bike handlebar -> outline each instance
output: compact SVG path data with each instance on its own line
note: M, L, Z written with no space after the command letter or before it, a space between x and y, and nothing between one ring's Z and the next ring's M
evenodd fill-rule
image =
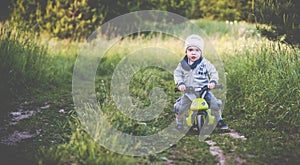
M203 86L202 88L200 87L187 86L186 89L186 91L193 91L195 92L197 91L194 89L200 88L200 90L196 92L201 92L199 93L201 93L207 90L208 92L209 89L207 85ZM223 89L223 85L221 84L219 85L215 85L214 89ZM174 92L180 92L180 91L176 86L174 89Z

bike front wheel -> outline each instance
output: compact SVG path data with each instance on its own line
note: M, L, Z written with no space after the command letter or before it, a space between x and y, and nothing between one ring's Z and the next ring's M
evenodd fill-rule
M202 128L204 124L204 115L197 115L197 128L199 132L200 132L200 131Z

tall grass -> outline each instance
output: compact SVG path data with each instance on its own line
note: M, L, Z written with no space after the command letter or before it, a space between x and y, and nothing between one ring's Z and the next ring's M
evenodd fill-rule
M300 96L299 69L300 59L299 51L283 44L268 42L266 42L254 47L246 47L233 53L232 55L228 55L226 66L228 73L227 79L229 88L228 95L228 102L229 100L228 110L236 116L243 115L249 119L249 123L253 127L265 127L270 128L275 127L282 131L294 131L295 128L300 126L299 109L300 104L299 100Z
M69 73L69 83L71 79L70 74L72 70L74 58L78 50L70 45L66 46L63 48L58 48L57 44L61 44L59 42L54 45L49 42L43 42L39 36L33 32L26 29L17 29L6 23L0 28L0 52L1 82L7 84L9 89L13 92L28 88L37 88L43 86L43 84L48 85L59 82L60 79L66 80L65 78Z
M33 33L29 32L20 31L8 25L2 27L0 33L1 33L0 38L0 49L1 71L2 71L1 75L9 79L3 80L1 81L7 81L13 87L21 86L26 88L26 85L33 84L38 82L42 80L44 69L43 65L47 62L46 55L47 54L45 46L39 45L37 41L37 37Z
M239 152L245 155L250 152L254 153L257 157L251 161L258 163L272 163L276 162L287 163L294 163L299 161L297 157L300 151L296 146L299 145L299 137L300 115L299 111L300 105L300 82L299 67L300 61L299 56L299 50L283 44L261 40L264 42L258 41L250 43L246 39L243 46L238 48L234 51L225 53L226 59L227 83L228 87L226 107L224 111L226 118L230 125L234 125L235 129L248 137L247 143L240 144Z
M39 159L39 164L55 164L59 165L68 164L133 164L138 162L132 157L129 157L117 154L110 151L106 150L95 141L84 131L79 129L75 129L72 134L68 143L65 143L55 147L46 148L46 147L40 149L40 152L36 156L38 161ZM143 163L142 161L138 163Z
M47 68L46 66L48 62L46 47L39 44L37 40L37 36L31 32L27 31L20 30L10 26L9 24L4 24L0 30L0 93L1 112L5 113L11 109L10 102L15 101L13 98L19 98L16 96L25 92L25 91L29 92L35 88L33 87L41 86L42 83L48 81L45 79L45 75Z
M255 30L255 26L253 24L249 24L245 22L231 21L222 22L218 21L202 19L199 20L191 20L191 22L192 22L199 26L210 38L215 39L224 40L222 39L227 39L227 42L230 41L239 39L241 37L253 38L253 37L261 35Z

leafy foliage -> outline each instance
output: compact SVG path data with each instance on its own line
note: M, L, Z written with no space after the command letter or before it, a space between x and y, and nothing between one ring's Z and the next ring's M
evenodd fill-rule
M267 36L268 38L283 41L292 44L300 44L300 35L299 37L300 30L300 16L298 11L300 7L300 1L296 0L260 0L256 1L255 14L259 22L271 25L266 27L262 26L258 27L261 29L263 35Z
M98 11L96 7L90 6L88 0L71 0L63 1L65 0L55 1L31 0L30 1L20 0L16 0L13 4L11 18L11 22L16 26L30 25L30 29L34 28L34 30L40 32L40 31L50 33L55 37L62 38L69 38L73 40L79 40L89 35L100 24L101 24L104 18L102 13Z
M46 8L46 12L43 17L43 21L44 29L49 32L52 32L54 36L61 38L71 38L77 40L84 36L88 36L91 31L95 30L95 25L100 22L103 18L101 15L97 17L96 8L89 7L87 0L74 0L76 1L70 0L66 1L62 0L63 1L48 1Z
M230 20L228 21L240 20L241 14L243 11L239 10L241 9L241 5L240 1L228 0L224 1L214 0L204 0L200 1L201 8L202 6L203 17L212 19L221 20Z
M275 39L294 44L299 44L300 39L298 34L300 30L299 25L299 18L298 9L300 6L300 2L297 0L243 0L239 1L229 0L189 0L185 1L173 0L151 0L147 1L137 0L117 0L113 1L107 0L69 0L65 1L61 0L56 1L32 0L13 0L12 5L11 21L14 25L23 26L24 23L36 31L43 31L51 34L55 37L64 38L69 38L73 40L79 40L87 37L103 23L113 18L130 12L142 10L163 10L173 12L185 17L192 19L201 18L207 18L217 20L223 20L236 21L244 20L250 22L255 22L269 25L267 26L259 26L262 33L271 39Z
M69 0L65 1L61 0L56 1L32 0L27 1L23 0L15 0L12 7L11 22L13 22L15 26L23 26L24 24L29 25L31 29L34 28L34 30L49 33L55 37L64 38L69 38L73 40L79 40L87 37L104 22L116 17L130 12L142 10L163 10L172 12L188 18L199 18L203 17L221 20L240 20L242 14L240 2L229 0L220 1L192 0L185 1L171 0L152 0L148 1L136 0L131 1L127 0L126 1L122 0L111 1L107 0L97 0L93 1L89 0Z

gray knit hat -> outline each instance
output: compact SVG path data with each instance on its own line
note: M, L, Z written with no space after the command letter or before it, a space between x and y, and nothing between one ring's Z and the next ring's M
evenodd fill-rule
M203 53L204 47L204 43L203 39L199 36L195 34L191 34L193 35L188 36L185 41L184 51L186 52L186 49L191 46L195 46L198 47Z

